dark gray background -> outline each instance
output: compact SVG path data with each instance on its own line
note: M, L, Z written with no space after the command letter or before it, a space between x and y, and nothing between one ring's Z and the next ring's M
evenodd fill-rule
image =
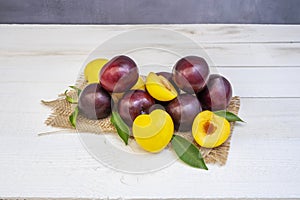
M51 23L62 24L68 23L73 24L129 24L152 23L261 23L266 24L270 23L275 24L300 24L300 0L0 0L0 23L30 23L47 24Z

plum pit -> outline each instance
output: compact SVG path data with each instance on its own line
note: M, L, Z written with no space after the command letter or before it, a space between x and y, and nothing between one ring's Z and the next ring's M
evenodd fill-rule
M213 123L208 121L209 122L205 122L203 126L203 128L206 134L209 135L213 134L216 130L217 128Z

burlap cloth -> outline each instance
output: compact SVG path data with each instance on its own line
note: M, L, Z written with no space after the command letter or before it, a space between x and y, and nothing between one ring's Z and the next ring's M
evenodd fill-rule
M42 105L43 104L51 108L52 112L49 117L45 121L46 125L59 128L70 129L84 132L88 132L97 134L110 133L116 133L116 130L110 121L110 116L104 119L98 120L90 120L78 114L76 129L71 125L69 121L69 117L73 111L75 105L68 102L63 94L59 94L57 99L50 101L42 101ZM180 135L192 142L198 146L203 156L206 163L216 164L221 165L225 165L227 160L228 154L230 148L230 144L231 136L230 137L225 143L218 147L210 149L201 147L197 145L194 141L191 133L187 132L176 132L176 134ZM237 115L240 107L240 97L236 96L232 98L227 110ZM76 82L75 86L82 89L86 86L86 82L83 75L81 75ZM68 94L76 99L76 91L69 91ZM232 135L233 130L235 122L231 122L231 135ZM118 137L117 133L115 137Z

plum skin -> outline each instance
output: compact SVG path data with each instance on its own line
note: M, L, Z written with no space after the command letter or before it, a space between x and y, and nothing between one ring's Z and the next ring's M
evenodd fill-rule
M202 110L201 104L200 103L196 96L189 94L185 93L180 95L175 99L170 102L167 106L166 111L169 113L173 120L174 124L176 130L183 131L187 131L191 130L194 119Z
M120 55L113 58L107 63L104 66L101 70L99 74L99 78L101 86L111 93L114 92L119 93L124 92L128 90L135 85L139 77L139 74L137 66L135 62L130 58L124 55Z
M140 90L133 90L125 93L118 103L118 112L121 117L126 124L130 126L132 126L134 120L138 115L143 114L148 114L150 110L150 109L155 103L155 102L154 98L149 95L146 91Z
M206 110L210 110L214 111L219 110L225 110L229 104L232 97L232 87L229 81L224 77L218 74L212 74L210 76L206 86L205 87L201 92L197 94L197 96L202 105L202 107Z
M184 91L188 93L197 93L201 91L204 87L208 78L210 71L207 63L204 58L196 56L186 56L177 61L177 62L173 68L173 79L177 86Z
M78 105L79 113L89 119L101 119L107 117L111 112L111 97L109 93L97 83L93 83L86 86L82 91L79 97Z

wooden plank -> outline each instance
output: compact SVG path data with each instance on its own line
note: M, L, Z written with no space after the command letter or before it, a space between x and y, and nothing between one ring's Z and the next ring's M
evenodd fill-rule
M203 47L207 56L201 52L189 43L188 44L177 41L172 42L170 49L165 46L165 50L172 50L182 55L196 54L200 54L205 57L209 57L212 65L223 66L299 66L300 60L300 49L299 38L300 26L296 26L270 25L266 26L258 25L144 25L134 26L130 25L118 26L94 26L90 25L80 26L68 26L54 25L50 26L32 25L0 25L0 44L0 59L12 62L16 59L15 56L22 56L24 60L32 59L26 56L36 57L45 56L64 56L69 55L80 56L84 59L96 48L104 42L130 30L134 30L138 28L161 28L181 33L194 41ZM101 50L98 56L111 57L123 53L134 47L138 47L141 43L145 45L144 41L135 40L122 40L117 46L113 46L108 49ZM149 47L164 49L164 40L169 41L168 36L162 36L159 44L157 40L145 42L151 46ZM139 60L143 60L152 61L157 59L146 55L140 52L130 52ZM173 65L176 59L172 59L167 62L168 65ZM168 57L172 56L165 53L164 56Z
M93 159L89 153L85 150L76 134L61 134L39 137L35 135L44 128L41 122L44 113L17 113L1 112L0 119L2 129L1 133L2 137L0 141L0 170L6 173L0 173L0 192L2 197L44 197L61 198L65 197L82 198L146 198L225 198L298 198L300 194L298 187L300 183L300 158L298 153L300 149L300 137L298 133L298 126L300 106L300 99L263 99L243 98L240 116L248 123L236 125L232 140L231 148L227 165L223 167L209 166L210 171L203 171L191 168L178 161L167 168L159 171L145 174L130 174L118 172L105 167Z
M161 44L155 44L148 48L138 50L131 52L127 51L134 49L133 43L125 43L115 47L111 46L111 49L101 50L94 52L92 51L97 47L97 43L92 47L88 49L80 49L80 47L72 47L72 49L44 49L37 49L33 51L29 51L22 49L18 49L9 51L4 48L11 46L4 44L0 50L0 59L4 62L8 62L13 63L18 57L28 62L33 58L40 59L44 59L45 64L50 61L51 57L58 56L68 59L72 58L66 56L74 56L73 59L80 59L83 61L77 64L82 64L84 60L95 56L100 57L111 58L117 55L124 54L128 55L135 59L140 64L146 63L151 64L162 64L162 63L172 67L179 58L188 55L197 55L206 58L210 65L222 67L232 66L241 67L245 66L247 67L252 66L259 67L263 66L276 67L289 67L300 66L300 43L292 43L276 44L272 43L264 44L260 43L248 44L207 44L202 46L202 50L198 48L190 48L184 44L178 43L172 44L172 49L164 49ZM177 52L178 55L175 55L169 51ZM140 46L137 42L135 46ZM151 53L151 57L147 56ZM66 45L69 48L70 44Z
M300 97L300 79L299 81L300 68L272 68L260 67L258 68L218 68L219 73L225 76L232 83L235 95L238 95L244 97Z
M43 48L52 47L67 48L65 41L72 41L71 46L82 46L89 49L93 46L103 42L109 38L129 30L134 30L140 28L160 28L175 31L184 35L201 43L242 43L271 43L269 42L281 43L300 42L300 38L299 34L300 30L300 26L296 25L244 25L208 24L164 25L152 24L154 25L66 25L8 25L2 24L0 27L0 31L1 35L0 42L9 41L15 41L11 44L11 48L23 47L24 49L31 48L39 48L36 46L45 47Z

